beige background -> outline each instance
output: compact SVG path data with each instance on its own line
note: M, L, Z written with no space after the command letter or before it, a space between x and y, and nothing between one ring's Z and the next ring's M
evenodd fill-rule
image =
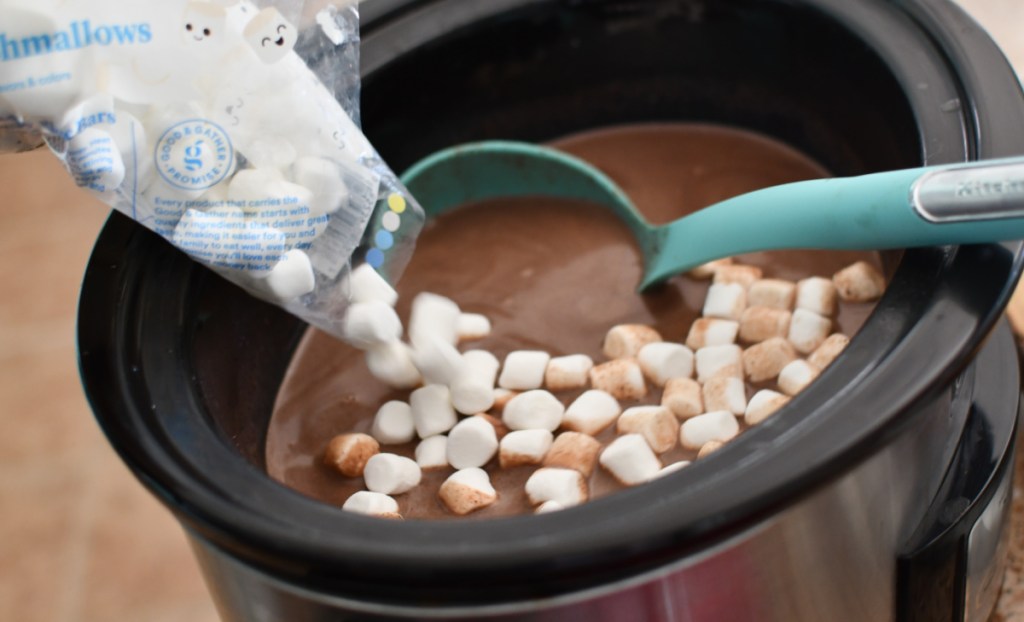
M74 187L55 160L43 150L18 156L0 156L0 189L3 199L3 223L0 233L0 373L0 547L0 619L22 622L205 622L217 619L183 536L170 515L150 497L121 464L94 423L79 386L74 354L74 315L80 280L92 243L106 215L106 208ZM1018 68L1024 68L1024 0L963 0L962 4L986 26ZM1024 620L1011 614L1016 598L1004 598L1001 607L1008 619ZM1018 573L1011 571L1007 588L1017 586Z

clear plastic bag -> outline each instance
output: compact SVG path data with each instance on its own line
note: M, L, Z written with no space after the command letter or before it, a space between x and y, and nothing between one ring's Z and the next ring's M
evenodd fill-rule
M280 305L310 323L337 335L348 303L347 278L354 264L367 262L393 283L408 260L425 215L359 129L358 12L355 2L276 1L92 0L67 4L61 0L5 0L0 9L0 149L15 151L30 147L41 135L78 184L254 295Z

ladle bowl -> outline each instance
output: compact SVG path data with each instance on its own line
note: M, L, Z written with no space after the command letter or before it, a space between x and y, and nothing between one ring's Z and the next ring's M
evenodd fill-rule
M674 275L716 259L750 252L786 249L878 250L923 246L1003 241L1024 238L1024 158L1009 158L952 165L911 168L857 176L800 181L753 191L719 202L659 227L648 223L621 189L606 175L590 163L555 149L513 141L484 141L451 147L434 153L413 165L401 178L431 217L461 205L498 197L543 196L591 201L609 209L630 228L644 259L642 291Z

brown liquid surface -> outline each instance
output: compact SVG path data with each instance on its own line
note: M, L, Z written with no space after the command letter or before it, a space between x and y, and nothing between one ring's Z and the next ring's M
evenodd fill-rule
M514 199L467 206L441 216L423 231L412 261L399 285L398 313L407 322L410 302L422 290L450 296L466 312L482 313L491 319L494 332L485 339L461 344L461 349L486 349L502 360L509 351L541 348L554 356L581 353L603 362L601 347L605 332L616 323L642 323L654 326L667 341L684 342L691 322L700 315L709 282L678 276L656 291L640 297L635 291L642 272L640 255L627 228L606 210L589 204L545 199ZM622 186L650 222L663 223L708 204L758 188L827 175L819 165L784 145L758 135L714 126L676 124L632 126L588 132L557 141L554 145L594 163ZM312 329L300 346L282 385L269 429L266 450L268 474L288 486L327 503L341 505L349 495L364 488L361 478L346 478L319 462L331 436L349 431L368 432L376 410L388 399L408 400L408 391L393 391L374 379L366 369L362 353ZM859 259L879 263L872 253L787 251L745 255L738 261L763 267L767 277L795 280L813 275L828 276ZM471 515L470 519L531 512L522 488L534 467L501 470L494 459L486 468L500 497L497 503ZM436 496L451 468L425 472L423 482L411 492L395 497L405 518L453 518ZM851 336L861 325L873 306L843 304L833 328ZM590 481L591 498L612 492L620 487L598 467ZM677 448L661 456L663 464L695 457L695 453ZM399 446L383 446L382 450L412 457L415 443ZM621 405L659 404L660 392L652 391L643 401ZM557 394L567 405L580 391ZM608 429L598 440L609 442L615 433Z

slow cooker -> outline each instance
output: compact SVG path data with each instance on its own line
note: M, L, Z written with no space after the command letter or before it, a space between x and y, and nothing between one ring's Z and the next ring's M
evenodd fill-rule
M224 621L293 621L426 619L557 620L984 620L1001 585L1019 393L1015 342L1000 316L1021 271L1021 243L914 249L886 257L892 271L888 292L841 358L787 408L712 456L661 480L557 513L480 521L384 521L343 512L287 489L264 474L263 445L276 391L306 325L202 269L150 232L114 213L102 231L85 275L79 313L80 364L84 386L98 421L122 459L183 524ZM440 147L491 137L543 141L587 128L646 121L700 121L752 129L803 150L837 175L1024 154L1024 93L994 43L960 10L945 0L378 0L364 6L362 42L364 131L396 171Z

